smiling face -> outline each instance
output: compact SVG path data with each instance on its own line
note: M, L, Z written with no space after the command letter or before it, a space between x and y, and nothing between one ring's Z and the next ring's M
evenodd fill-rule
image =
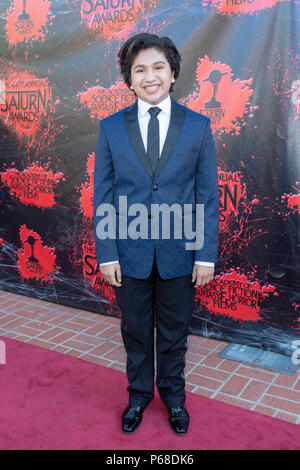
M144 50L141 50L134 60L131 69L131 84L130 88L135 91L136 95L141 99L153 105L156 105L162 101L168 96L172 82L175 83L174 74L167 59L163 52L161 52L154 48L149 48Z

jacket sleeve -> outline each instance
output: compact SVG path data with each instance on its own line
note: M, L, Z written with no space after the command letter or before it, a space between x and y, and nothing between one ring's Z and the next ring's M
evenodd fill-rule
M218 176L217 172L216 151L209 119L208 119L197 165L195 186L196 200L196 204L204 204L204 218L203 225L198 228L203 231L203 245L201 249L195 251L195 261L216 262L218 255L219 216Z
M116 240L116 224L115 209L113 205L114 199L114 173L113 162L110 147L107 140L102 122L100 121L99 125L100 129L95 153L94 176L93 207L93 220L97 262L102 263L118 260L119 258Z

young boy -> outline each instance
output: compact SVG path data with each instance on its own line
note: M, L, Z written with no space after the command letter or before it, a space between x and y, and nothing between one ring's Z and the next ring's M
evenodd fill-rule
M154 324L156 327L156 384L161 398L168 409L170 426L177 435L184 435L189 429L189 416L185 406L185 382L184 373L187 339L193 308L196 287L204 285L213 279L218 247L218 225L219 217L216 156L209 119L177 103L170 95L180 70L180 54L171 40L142 32L130 38L121 48L118 55L123 79L138 98L135 103L101 121L95 157L94 182L94 219L97 260L103 277L114 286L117 301L122 313L121 330L127 357L127 370L129 402L122 416L122 431L132 433L142 421L143 412L154 396ZM115 222L107 235L103 234L104 214L112 208L108 222ZM155 215L156 207L162 207L162 224ZM173 231L184 226L184 234L180 236ZM172 210L177 222L165 216ZM199 215L200 207L204 208L204 223ZM138 211L140 215L138 225L133 217ZM192 222L196 230L188 230L188 222ZM199 244L197 240L201 231L203 241ZM167 221L169 230L163 224ZM191 239L197 241L189 245Z

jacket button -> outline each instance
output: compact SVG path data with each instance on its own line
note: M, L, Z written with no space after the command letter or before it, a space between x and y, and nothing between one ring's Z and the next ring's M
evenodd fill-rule
M157 191L158 190L158 186L155 185L153 188L154 191Z

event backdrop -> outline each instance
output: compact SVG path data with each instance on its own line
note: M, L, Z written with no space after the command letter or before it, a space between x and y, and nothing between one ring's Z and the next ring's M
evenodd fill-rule
M193 333L265 348L289 355L292 351L292 341L300 337L299 248L298 244L300 201L299 146L300 88L299 61L300 3L294 0L0 0L0 47L1 57L0 80L1 163L0 174L1 205L0 250L0 289L109 315L120 316L113 289L102 277L96 261L92 220L93 171L95 149L99 130L99 120L133 103L135 98L121 79L117 56L120 46L130 35L144 31L172 38L182 54L182 69L172 97L192 109L210 117L217 149L220 208L220 245L215 279L206 286L197 290L192 325Z

